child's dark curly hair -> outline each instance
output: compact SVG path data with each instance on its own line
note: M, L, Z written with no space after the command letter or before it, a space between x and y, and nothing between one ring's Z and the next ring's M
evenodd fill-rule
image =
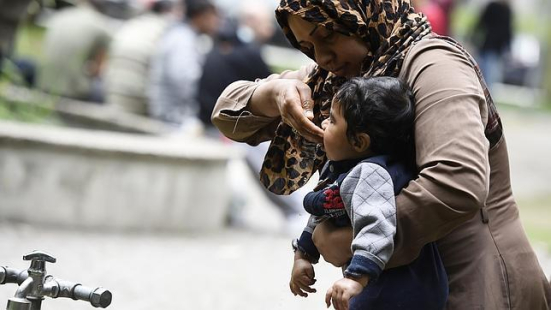
M375 77L365 78L360 77L351 79L341 86L334 98L337 102L338 107L347 123L347 136L350 142L354 143L356 133L367 133L370 137L371 141L370 150L379 155L388 155L397 159L405 159L409 161L414 159L414 130L415 106L413 93L404 82L396 78L388 77Z

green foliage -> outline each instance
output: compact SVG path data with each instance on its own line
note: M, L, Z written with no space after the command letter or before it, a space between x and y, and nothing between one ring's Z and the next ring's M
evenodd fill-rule
M61 123L53 107L53 102L46 100L40 100L35 96L26 96L29 94L33 94L32 90L22 88L20 92L24 93L21 99L13 99L9 96L4 95L7 93L6 89L9 85L7 81L0 81L0 119L32 123L62 124ZM22 98L29 98L30 100L26 101Z
M24 122L29 123L40 123L59 124L59 120L57 118L54 114L52 110L45 109L42 107L26 104L12 102L8 101L4 98L0 98L0 119Z
M20 26L18 30L15 47L15 53L20 57L24 57L32 59L40 63L42 60L42 45L45 29L39 26L32 23L25 23Z
M551 226L549 223L549 219L551 219L551 194L548 194L540 196L522 199L518 199L518 203L520 211L520 215L524 226L530 240L534 242L545 244L548 249L551 250Z
M4 60L3 72L0 77L0 119L34 123L46 123L61 124L53 108L54 103L47 99L41 98L33 94L33 90L21 90L22 98L16 98L6 95L10 85L16 85L21 86L25 84L16 66L8 60ZM22 24L18 29L15 47L15 55L18 57L29 58L33 60L38 64L42 61L42 45L45 29L30 22Z
M467 39L470 35L475 26L479 13L475 8L467 6L457 6L455 10L452 12L451 21L451 26L454 36L461 40Z

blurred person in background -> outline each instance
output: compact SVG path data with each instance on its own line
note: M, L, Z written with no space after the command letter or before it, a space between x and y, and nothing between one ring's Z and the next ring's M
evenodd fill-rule
M216 101L226 87L233 82L240 80L247 80L251 81L269 76L272 72L262 56L261 50L265 43L271 39L275 32L275 19L273 15L273 9L264 2L256 0L247 0L240 3L235 19L227 18L218 33L217 41L206 59L200 83L198 98L201 107L200 118L205 126L207 134L216 137L220 137L220 132L211 124L210 117ZM302 206L303 197L312 187L306 186L300 190L288 196L276 195L262 187L262 192L280 209L286 220L286 232L294 235L302 229L307 218ZM269 145L267 142L254 147L240 143L236 146L244 151L246 164L250 171L256 178L261 168L264 157ZM240 223L239 208L231 217L233 222ZM236 179L230 184L240 184ZM239 195L239 188L233 191Z
M16 33L19 25L26 13L27 8L31 0L0 0L0 74L3 75L4 65L4 61L8 60L12 61L15 67L19 72L27 84L29 86L33 86L35 77L35 64L29 61L16 58L13 54Z
M3 57L8 57L13 51L16 32L20 22L26 12L27 7L31 0L0 0L0 70L1 68Z
M262 56L261 51L262 45L271 38L275 30L272 10L262 2L252 1L246 1L241 3L237 16L237 20L227 18L219 29L214 46L207 56L203 67L203 71L199 85L198 100L200 104L200 119L206 127L214 129L210 121L210 117L216 101L224 89L233 82L240 80L253 80L259 77L264 78L272 73ZM219 136L219 131L215 129L215 133Z
M148 92L149 102L149 114L153 117L175 127L181 132L198 133L202 132L202 126L199 120L199 104L197 100L197 95L204 62L206 55L205 45L200 35L214 36L220 24L218 11L214 3L209 0L185 0L185 19L176 23L169 28L160 40L156 51L152 59L150 74L150 83Z
M449 36L452 35L451 31L451 27L452 15L456 2L456 0L432 0L440 7L444 14L444 28L441 35Z
M176 0L152 0L145 3L146 11L124 23L114 37L110 47L105 77L106 101L110 106L124 111L141 115L148 115L148 104L147 91L151 59L155 51L159 40L165 31L170 22Z
M112 19L100 11L103 0L83 0L74 7L64 9L55 14L47 23L43 46L43 62L40 67L38 77L38 88L53 94L85 101L104 102L103 73L112 31Z
M434 1L436 0L411 0L412 4L416 11L422 13L426 16L428 20L431 25L433 32L440 35L448 35L445 13L441 6Z
M505 58L510 50L513 34L513 14L508 0L498 0L489 2L485 7L479 17L472 35L473 44L477 50L479 64L484 77L491 89L495 84L503 81Z

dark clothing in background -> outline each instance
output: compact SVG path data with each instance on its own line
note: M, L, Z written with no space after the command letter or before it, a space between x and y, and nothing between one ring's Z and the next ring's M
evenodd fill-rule
M31 0L0 0L0 53L4 52L4 56L8 56L8 55L13 47L13 43L16 31L17 28L22 18L26 12L26 9Z
M208 55L203 68L203 74L199 84L198 100L200 105L200 120L207 126L212 126L210 120L213 108L218 98L224 89L230 84L235 81L242 80L253 80L266 77L272 73L262 58L260 51L260 47L254 44L232 43L228 43L217 44Z
M477 60L488 86L492 90L497 83L502 83L505 79L506 57L510 47L512 39L512 12L508 3L504 1L492 1L485 7L480 16L473 34L473 42L477 50Z
M512 40L512 12L510 6L504 2L497 1L495 2L490 2L486 7L482 13L479 20L477 30L481 32L481 40L479 48L480 51L491 51L499 53L502 53L509 48Z
M19 72L26 85L31 87L34 86L36 69L33 60L14 58L13 52L17 30L18 26L25 15L27 7L31 0L0 0L0 73L3 69L4 61L11 60Z

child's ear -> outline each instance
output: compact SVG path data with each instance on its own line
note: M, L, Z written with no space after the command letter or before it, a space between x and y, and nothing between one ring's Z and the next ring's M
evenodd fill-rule
M371 142L371 140L370 136L366 133L357 133L355 137L353 145L355 151L359 152L363 152L367 150L370 146Z

